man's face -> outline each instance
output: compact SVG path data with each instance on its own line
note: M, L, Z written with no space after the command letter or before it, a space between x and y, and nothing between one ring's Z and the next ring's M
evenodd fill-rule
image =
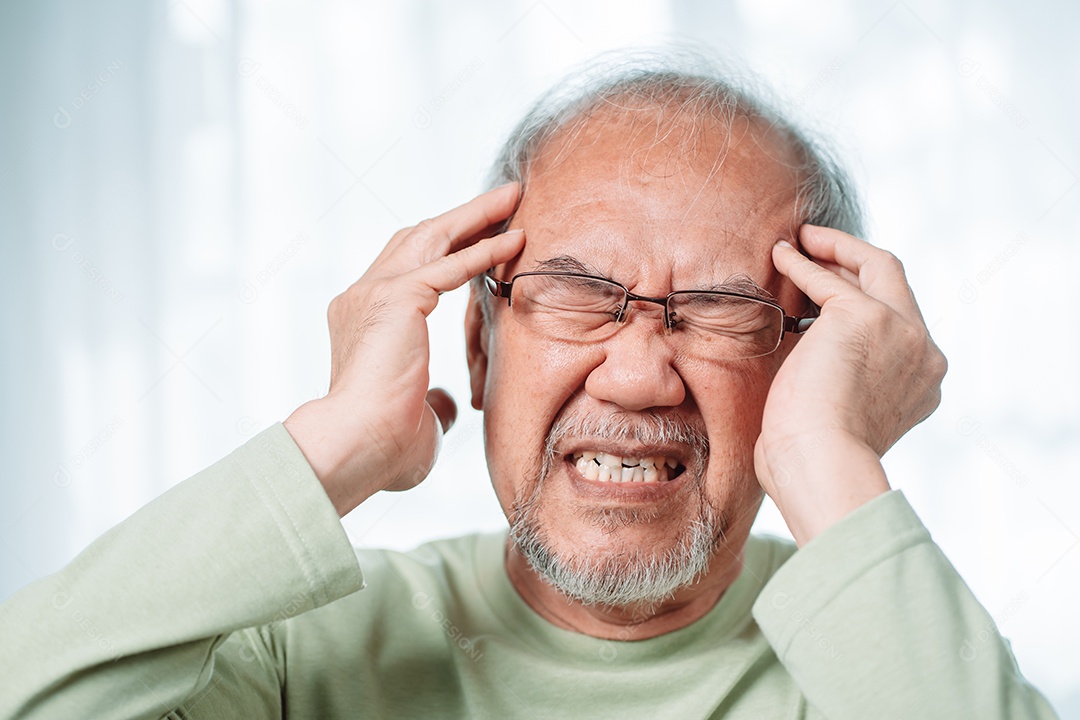
M475 402L484 408L487 461L496 492L511 523L523 522L564 568L621 574L651 558L675 557L695 542L690 535L708 527L708 562L730 564L744 542L762 498L753 465L753 451L770 382L794 340L787 338L778 352L751 360L693 359L680 350L680 332L665 333L660 306L632 302L628 320L611 338L595 344L545 337L513 320L504 300L493 300L491 327L482 326L479 313L471 311L467 321ZM777 239L793 237L794 196L792 172L778 161L777 143L759 144L761 133L744 120L736 122L730 134L715 132L687 143L682 130L638 119L592 119L571 148L558 140L550 145L534 170L510 228L524 227L527 243L520 256L495 271L504 280L555 258L569 258L643 296L662 297L675 290L706 289L743 273L772 294L790 314L803 309L803 295L771 265L771 248ZM584 453L606 453L605 458L665 458L677 464L668 482L604 483L584 477L577 463ZM681 432L658 432L664 424Z

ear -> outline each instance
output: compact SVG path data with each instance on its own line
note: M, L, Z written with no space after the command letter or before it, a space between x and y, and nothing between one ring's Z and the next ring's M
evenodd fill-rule
M482 300L478 295L475 285L470 285L470 295L465 318L465 333L467 362L470 376L471 396L472 407L482 411L488 364L488 340L489 329L485 320L481 305Z

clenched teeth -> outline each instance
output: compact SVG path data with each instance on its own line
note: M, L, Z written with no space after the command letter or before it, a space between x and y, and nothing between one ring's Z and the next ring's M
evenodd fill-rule
M586 479L604 482L666 482L679 474L679 464L677 460L663 456L635 457L622 457L601 452L588 451L574 454L572 458L579 473Z

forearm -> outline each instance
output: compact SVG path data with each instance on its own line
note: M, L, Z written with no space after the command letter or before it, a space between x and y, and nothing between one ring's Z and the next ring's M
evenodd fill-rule
M753 607L753 614L779 658L810 702L831 720L861 719L869 717L976 718L983 720L1042 720L1056 717L1046 700L1021 676L1011 652L996 631L994 623L941 552L900 492L892 492L865 504L801 549L770 579ZM976 652L969 651L974 638L983 638Z
M276 424L221 461L180 484L101 537L60 572L31 584L0 607L0 636L3 640L0 670L5 692L0 693L0 717L161 717L209 684L215 649L236 629L271 623L324 604L359 589L363 583L352 549L333 509L284 428ZM278 696L274 674L264 672L246 679L236 692L251 698ZM252 683L273 685L267 688L249 687Z
M764 466L769 474L766 486L798 545L802 547L856 509L891 489L878 456L871 448L830 428L826 428L806 437L762 447Z
M444 431L453 421L456 411L453 401L445 391L436 389L427 392L420 414L411 425L424 426L429 430L406 442L385 433L385 426L371 422L371 407L379 404L368 398L357 398L354 393L341 392L305 403L290 415L283 423L341 518L380 490L397 491L409 489L427 477L436 460ZM431 402L440 407L440 411L434 411Z
M365 462L365 458L373 458L376 454L372 449L365 450L360 441L364 433L362 429L352 427L358 423L358 413L329 398L322 398L304 404L298 408L282 423L306 459L340 517L344 516L380 489L376 484L380 478L376 472L363 473L358 466ZM378 466L378 462L371 462L371 466Z

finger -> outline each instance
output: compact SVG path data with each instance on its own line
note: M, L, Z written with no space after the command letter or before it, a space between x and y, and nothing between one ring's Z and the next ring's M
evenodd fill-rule
M415 441L409 445L403 458L402 470L394 483L387 490L396 492L411 489L424 480L432 471L437 461L440 452L444 434L444 429L441 419L429 403L425 403Z
M840 276L804 256L786 241L780 241L774 245L772 254L773 262L778 271L789 279L819 307L824 307L826 303L835 301L840 298L853 299L865 295L858 287Z
M516 209L520 187L517 182L507 184L480 195L466 203L436 217L420 222L408 236L407 241L426 255L425 259L434 259L476 242L481 238L485 230L490 230L508 217Z
M813 262L835 274L847 281L854 287L860 288L858 276L850 271L846 268L833 262L814 258Z
M452 427L456 420L457 414L457 409L456 404L451 395L446 391L440 388L433 388L427 392L426 400L437 416L443 431L446 432Z
M524 230L520 228L506 233L482 240L471 246L427 264L408 274L409 279L418 281L438 293L450 291L465 284L472 278L497 265L508 261L518 254L524 246L525 238ZM421 308L427 315L434 307L433 300L430 308L424 307L425 302L421 302Z
M857 279L856 285L865 293L899 311L913 312L921 317L907 281L902 264L894 255L867 242L836 229L803 224L800 229L799 237L802 245L813 258L833 262L854 274Z
M372 265L377 265L385 261L385 259L398 250L415 228L415 226L410 226L400 229L395 233L384 247Z

